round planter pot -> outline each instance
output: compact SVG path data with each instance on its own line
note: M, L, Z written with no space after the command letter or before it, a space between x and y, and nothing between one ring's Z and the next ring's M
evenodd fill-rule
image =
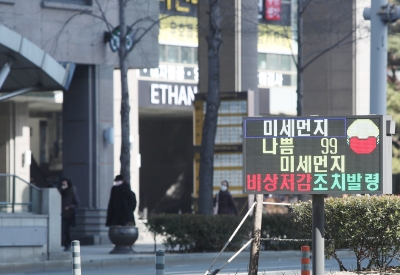
M134 253L132 247L138 238L138 228L134 226L113 226L109 227L108 235L111 242L115 245L114 249L109 253L111 254L130 254Z

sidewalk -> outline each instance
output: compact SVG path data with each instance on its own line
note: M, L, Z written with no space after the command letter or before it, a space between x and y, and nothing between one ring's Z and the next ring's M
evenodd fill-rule
M108 254L113 248L113 244L105 245L97 245L81 246L81 264L82 268L88 269L119 266L136 266L140 265L155 266L155 262L154 241L153 236L140 220L137 224L140 232L139 237L133 246L134 254L120 255L122 254ZM44 271L63 271L72 270L72 252L63 252L60 246L60 256L58 259L40 262L21 262L21 259L16 259L16 262L10 263L0 263L0 274L9 273L37 272ZM165 261L167 265L172 265L184 263L189 264L204 263L207 268L218 256L219 252L211 253L171 253L165 252ZM299 260L301 257L301 251L260 251L260 259L294 259ZM235 252L223 252L217 263L223 264L235 254ZM250 254L249 246L234 259L249 260ZM165 250L161 238L157 237L156 242L156 250ZM348 251L338 251L340 257L353 255Z
M144 242L137 242L133 247L135 254L121 255L109 254L114 245L103 245L81 246L81 267L87 269L117 266L129 266L146 265L148 266L155 265L154 243ZM68 260L57 260L40 262L24 263L19 262L13 263L0 263L0 274L9 273L36 272L53 270L54 271L71 270L72 262L72 252L64 252L69 253ZM166 253L165 258L166 264L172 265L179 264L183 262L188 263L203 263L208 267L220 253ZM301 259L301 251L260 251L260 258L277 259ZM233 256L235 252L224 252L220 257L218 262L223 263ZM235 258L249 259L249 249L246 249ZM164 246L160 243L157 243L157 250L164 250ZM351 255L349 251L340 252L341 256Z

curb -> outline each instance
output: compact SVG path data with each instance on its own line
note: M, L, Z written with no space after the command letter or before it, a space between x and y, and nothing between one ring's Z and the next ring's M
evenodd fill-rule
M155 255L151 254L137 254L116 258L99 258L95 259L82 255L81 263L82 269L93 269L118 266L122 266L155 265ZM0 263L0 274L11 273L33 272L48 271L59 271L72 270L72 259L67 260L58 260L38 262L26 262ZM211 264L218 255L220 253L199 253L177 254L173 254L165 253L165 265L186 262ZM301 251L260 251L259 259L292 259L300 261L301 257ZM231 258L234 254L234 252L223 252L219 258L218 262L225 262ZM354 256L353 251L338 251L337 253L338 257L345 257ZM248 251L244 251L235 258L236 259L248 260L250 256Z

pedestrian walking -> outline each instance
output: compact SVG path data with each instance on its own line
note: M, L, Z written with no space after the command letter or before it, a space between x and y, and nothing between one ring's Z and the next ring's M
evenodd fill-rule
M64 178L61 182L61 187L60 191L62 200L62 246L64 247L64 251L70 251L71 244L72 240L70 234L70 229L76 225L76 210L79 205L79 200L77 196L75 188L72 183L69 179Z
M223 180L221 183L220 191L216 195L214 199L214 214L223 215L238 215L238 213L237 208L232 196L229 191L229 184L227 180Z
M136 207L137 202L135 193L131 190L130 185L126 183L122 175L117 175L114 180L114 185L111 189L110 199L109 200L107 212L106 226L118 226L135 225L134 211Z

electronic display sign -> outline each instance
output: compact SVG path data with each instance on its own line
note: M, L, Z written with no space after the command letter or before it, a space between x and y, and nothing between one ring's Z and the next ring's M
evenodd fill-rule
M368 116L332 117L313 116L309 117L259 117L243 118L244 193L294 194L349 194L353 193L364 194L383 193L383 150L388 147L382 145L386 137L384 116L372 115Z

